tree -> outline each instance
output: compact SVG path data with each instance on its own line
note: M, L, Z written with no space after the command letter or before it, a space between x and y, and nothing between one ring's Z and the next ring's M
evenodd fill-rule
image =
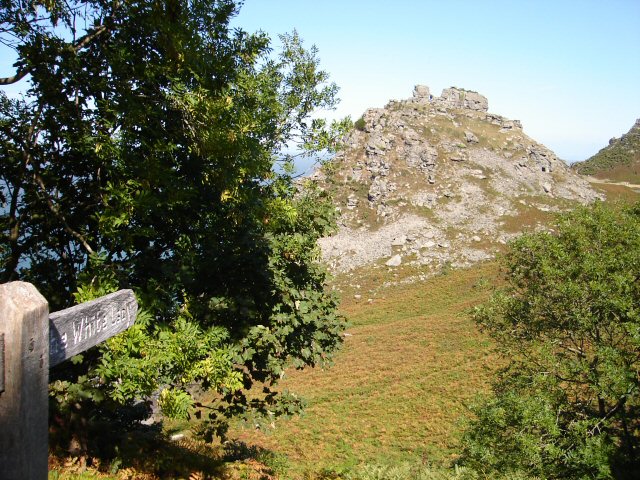
M61 422L100 402L103 411L161 390L160 402L167 413L184 416L195 412L190 387L196 383L218 394L210 409L209 437L221 418L255 409L272 414L291 412L300 401L271 390L287 367L325 364L341 341L344 319L336 313L336 299L325 290L326 274L318 262L317 239L333 229L333 211L325 193L308 184L301 192L291 175L292 149L306 156L334 148L350 121L328 123L310 116L318 109L335 107L337 88L319 68L315 48L305 50L297 33L281 36L282 51L276 56L265 33L250 34L229 25L240 6L232 0L140 0L34 1L2 0L0 40L17 52L16 75L0 80L0 85L28 81L27 95L19 101L0 95L0 119L1 281L21 279L35 283L55 310L124 287L134 288L143 310L134 328L52 372L52 396ZM265 385L263 393L247 400L246 391L255 381Z
M561 216L553 233L549 232L524 235L513 242L503 260L506 286L495 293L489 303L475 309L475 321L493 337L507 362L494 386L494 395L474 408L475 417L464 438L467 462L479 469L496 469L502 472L518 470L545 478L610 478L616 472L638 466L638 442L640 430L640 205L615 208L599 203Z

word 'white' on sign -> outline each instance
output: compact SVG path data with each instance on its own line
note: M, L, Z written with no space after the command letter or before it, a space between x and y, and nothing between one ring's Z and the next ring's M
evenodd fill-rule
M49 362L51 367L100 343L133 325L137 314L138 305L132 290L121 290L95 300L78 305L49 315Z

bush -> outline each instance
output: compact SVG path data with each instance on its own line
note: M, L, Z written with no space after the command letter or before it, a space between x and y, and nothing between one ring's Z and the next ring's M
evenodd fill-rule
M640 436L640 216L640 204L630 207L613 207L597 204L560 217L554 233L524 235L512 243L503 263L507 286L495 292L490 301L473 312L475 321L496 340L497 348L508 363L493 386L493 396L476 404L472 410L475 415L464 436L464 464L483 472L526 472L546 478L612 478L614 474L640 467L636 450Z
M354 124L354 126L357 130L362 131L364 131L366 126L364 118L361 116Z

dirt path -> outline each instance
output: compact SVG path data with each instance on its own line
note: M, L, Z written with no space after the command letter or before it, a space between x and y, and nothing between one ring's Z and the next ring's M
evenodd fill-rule
M585 179L591 183L605 184L614 185L624 186L635 189L640 189L640 184L634 184L627 182L616 182L605 179L601 179L593 177L585 176Z

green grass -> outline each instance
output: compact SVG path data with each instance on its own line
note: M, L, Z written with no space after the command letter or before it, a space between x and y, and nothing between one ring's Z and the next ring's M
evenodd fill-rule
M312 478L320 472L346 470L362 464L395 464L418 462L446 464L455 458L458 449L457 440L461 431L460 418L467 413L465 405L479 393L485 391L496 361L491 352L489 340L479 333L466 313L469 308L486 299L497 270L495 264L487 264L464 270L455 270L422 283L391 287L379 291L372 303L356 300L346 292L343 309L352 324L343 348L332 369L293 372L281 385L307 398L309 405L303 417L277 423L274 429L263 432L237 428L232 432L243 442L286 455L290 466L290 478ZM367 278L360 278L360 292L371 286Z
M161 441L151 438L128 442L131 450L139 455L123 457L122 462L85 467L76 460L60 459L51 467L50 480L190 478L262 479L281 478L402 478L399 474L415 470L415 466L433 465L434 469L422 469L419 478L450 478L441 475L460 450L457 441L461 432L460 418L467 414L466 405L479 393L486 391L496 364L489 340L479 332L467 314L468 309L486 299L498 273L495 263L485 263L466 270L453 270L420 283L380 287L389 274L386 269L363 269L355 276L336 278L344 292L343 311L351 323L344 346L332 368L291 372L280 385L307 398L308 407L304 416L277 422L274 427L260 432L237 424L230 433L232 444L211 446L186 438L178 442ZM397 280L419 274L421 267L407 266L398 270ZM165 434L171 433L171 424L167 422Z

